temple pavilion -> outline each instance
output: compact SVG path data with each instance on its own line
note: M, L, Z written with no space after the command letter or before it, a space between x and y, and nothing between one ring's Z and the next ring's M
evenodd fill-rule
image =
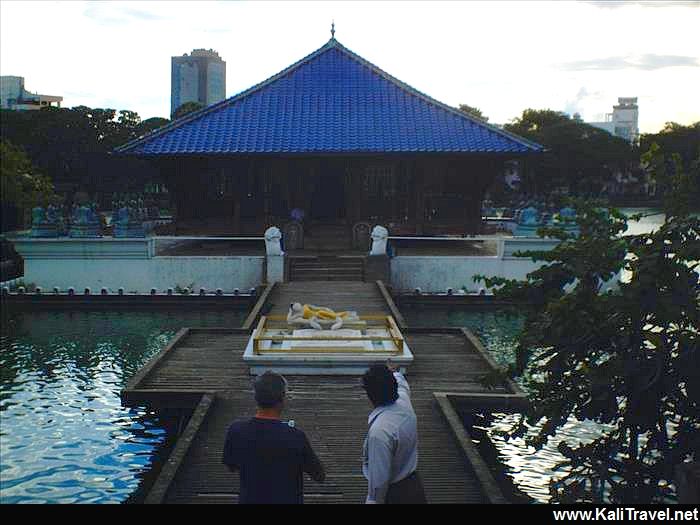
M235 96L192 113L117 149L114 153L152 159L172 195L175 207L175 233L186 235L261 235L267 226L276 225L284 230L295 207L304 211L304 226L317 237L328 234L340 248L351 244L354 231L366 231L368 225L383 224L394 235L474 234L480 232L482 200L485 192L502 170L505 162L540 153L543 147L475 118L423 94L344 47L333 37L322 47L268 79Z

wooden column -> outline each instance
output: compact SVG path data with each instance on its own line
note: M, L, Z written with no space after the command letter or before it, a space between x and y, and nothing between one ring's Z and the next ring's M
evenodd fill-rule
M240 221L241 215L241 196L243 191L243 180L247 173L248 163L240 162L236 162L233 167L232 182L232 190L233 194L232 205L232 227L234 235L242 233Z
M405 176L407 177L407 209L406 213L409 221L415 220L416 199L415 196L415 163L417 162L415 158L411 158L407 160Z
M284 161L284 170L282 175L284 180L281 182L284 199L283 199L286 204L286 208L282 210L286 215L285 220L289 220L289 214L293 208L292 201L292 195L290 178L291 174L289 160Z
M365 195L364 196L363 180L364 174L362 170L363 162L355 160L351 161L351 190L353 201L351 215L353 219L353 223L359 222L363 220L365 207L364 203Z
M402 174L403 163L400 161L396 161L392 163L391 189L392 187L391 210L391 214L390 221L397 221L398 199L398 187L399 189L398 179Z
M414 186L415 202L414 217L416 232L417 235L422 235L424 230L425 181L424 176L425 164L421 161L417 161L414 170L415 175L414 180L415 188Z
M173 169L173 183L172 190L174 193L174 200L176 208L175 219L177 223L185 220L188 218L189 210L187 205L185 179L186 179L188 168L188 162L184 159L172 161Z
M350 161L347 159L343 159L342 164L343 168L342 173L343 188L345 211L345 219L347 224L351 226L355 223L354 206L354 192L351 165Z
M465 186L464 193L464 215L463 219L464 231L463 233L467 235L476 233L476 226L475 222L480 219L480 208L479 211L479 217L475 217L474 202L474 196L480 184L479 178L481 177L481 166L479 162L473 161L464 161L461 168L464 177L470 182Z
M315 192L316 187L318 183L318 178L320 170L320 160L316 159L309 161L306 165L305 173L303 175L303 186L305 191L302 192L304 203L305 219L309 222L311 218L312 198Z

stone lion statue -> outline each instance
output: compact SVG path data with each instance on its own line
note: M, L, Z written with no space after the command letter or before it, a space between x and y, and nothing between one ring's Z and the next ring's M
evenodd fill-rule
M266 245L266 251L267 255L282 255L281 242L282 234L279 228L274 226L268 228L265 232L264 236Z
M386 251L387 242L389 234L388 229L380 225L376 225L372 230L371 234L372 244L371 248L370 255L385 255L387 250Z

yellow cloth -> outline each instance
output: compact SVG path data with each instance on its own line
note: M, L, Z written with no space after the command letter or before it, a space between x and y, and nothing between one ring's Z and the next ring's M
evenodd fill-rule
M333 320L339 318L337 317L343 318L348 315L348 311L339 312L335 312L328 308L322 308L324 307L316 308L312 307L311 305L305 304L303 307L303 318L308 319L315 317L319 319L326 320Z

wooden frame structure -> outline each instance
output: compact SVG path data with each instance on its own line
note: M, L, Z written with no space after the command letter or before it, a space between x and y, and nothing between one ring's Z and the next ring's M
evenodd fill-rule
M344 326L359 327L366 328L370 326L386 329L388 336L329 336L325 335L316 337L285 335L270 335L265 332L274 328L270 325L279 322L285 322L281 327L288 328L286 317L278 315L261 316L257 326L252 335L254 356L269 353L319 353L323 354L336 353L358 353L387 354L398 355L403 353L405 341L393 317L389 315L359 315L360 323L347 322ZM331 346L333 341L351 342L356 341L390 341L394 344L392 350L369 351L363 348L348 348ZM277 342L294 341L329 341L329 345L324 347L304 346L280 349L272 348L261 348L261 341Z

